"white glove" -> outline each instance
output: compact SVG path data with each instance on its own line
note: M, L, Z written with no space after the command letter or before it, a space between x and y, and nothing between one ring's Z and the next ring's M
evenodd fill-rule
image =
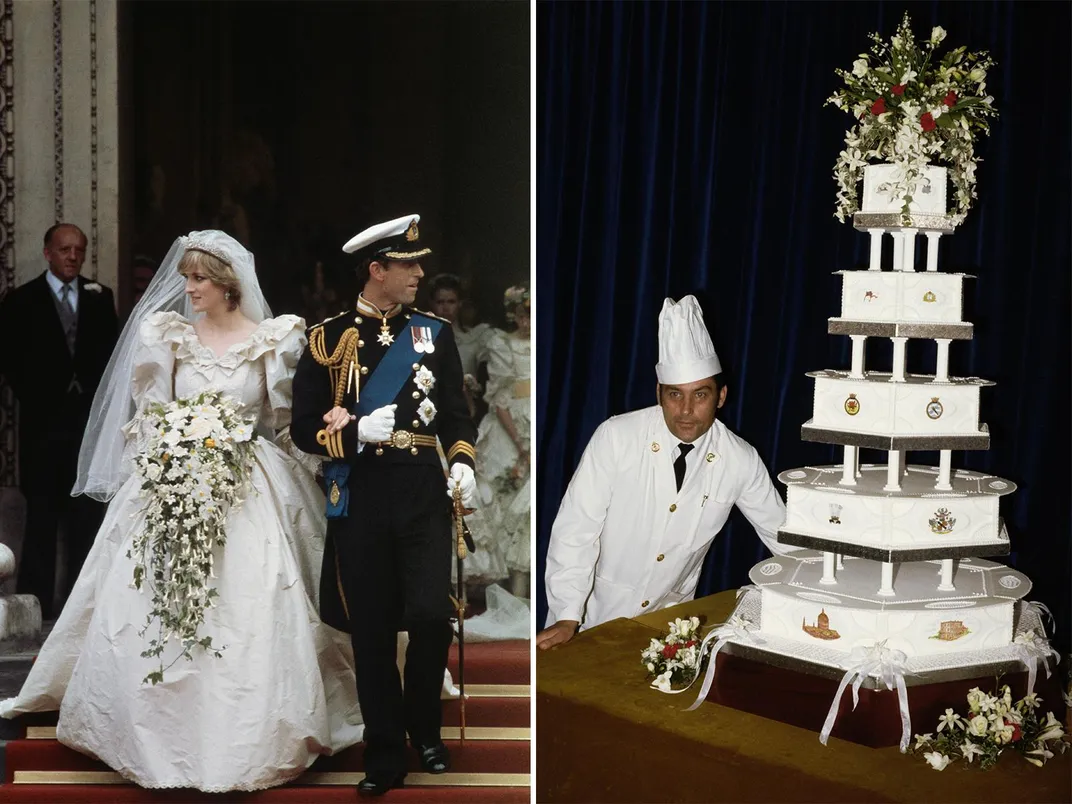
M358 421L358 437L360 442L376 443L389 440L394 429L395 421L395 410L398 405L392 404L378 408Z
M467 509L472 510L477 508L477 487L474 470L466 464L460 463L454 463L451 468L447 493L452 499L455 487L460 486L462 497L462 505Z

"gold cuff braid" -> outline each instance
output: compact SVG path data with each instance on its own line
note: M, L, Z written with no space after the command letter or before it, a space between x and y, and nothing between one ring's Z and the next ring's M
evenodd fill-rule
M475 462L476 456L475 447L470 443L463 441L456 441L447 454L447 458L448 462L453 461L459 454L467 456Z

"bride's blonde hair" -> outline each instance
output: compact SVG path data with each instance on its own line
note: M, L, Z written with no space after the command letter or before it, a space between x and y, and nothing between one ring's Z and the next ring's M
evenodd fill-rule
M193 273L199 273L224 290L229 304L229 310L233 311L237 309L241 301L241 292L239 280L231 265L217 256L206 251L191 248L187 250L181 259L177 268L179 274L185 277Z

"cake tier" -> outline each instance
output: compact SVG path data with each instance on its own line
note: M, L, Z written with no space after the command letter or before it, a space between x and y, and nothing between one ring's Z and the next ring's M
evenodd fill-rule
M937 490L938 468L927 466L908 466L900 481L901 491L886 491L887 465L862 465L854 486L841 485L843 466L807 467L783 471L778 477L787 487L787 520L779 532L780 543L883 561L919 561L932 559L1003 555L1009 553L1009 542L999 515L999 498L1017 489L1010 480L961 469L951 473L949 490Z
M955 649L938 651L927 655L908 656L906 664L909 671L904 677L908 687L987 675L992 677L1026 670L1021 654L1011 643L1019 636L1028 632L1041 636L1046 633L1039 615L1026 601L1014 601L1012 636L1009 644L986 648L962 648L965 639L945 640L946 647ZM772 664L838 680L843 676L849 657L841 648L833 647L842 640L811 640L807 642L783 638L770 633L762 633L761 641L733 636L725 650ZM764 599L761 590L745 588L741 590L734 616L755 624L764 622ZM885 689L885 685L876 677L870 676L862 683L864 688ZM1045 678L1045 672L1039 667L1039 680Z
M900 213L904 205L904 194L896 192L893 186L904 174L903 168L892 164L877 164L864 167L861 213ZM908 212L945 216L946 210L947 168L926 165L922 170Z
M983 436L988 444L988 435L979 425L979 388L995 384L976 378L952 378L942 383L927 375L905 375L904 381L894 382L890 373L869 371L864 377L854 378L846 371L824 370L807 374L815 379L813 418L804 425L805 439L809 429L871 435L889 439L894 437L933 441L940 437L969 437L976 440ZM965 446L920 446L913 449L980 448ZM861 446L897 449L869 443ZM821 437L807 440L829 441ZM851 443L836 440L832 443Z
M1013 639L1014 603L1029 593L1032 584L1024 574L994 562L971 558L958 561L953 578L954 591L939 592L940 562L911 562L895 567L894 583L895 597L879 597L880 563L846 556L843 569L836 571L836 584L823 585L823 555L809 550L775 557L754 566L749 575L762 592L760 633L806 645L820 645L837 653L849 653L855 646L870 646L885 639L887 648L900 650L911 657L1008 647Z
M923 323L962 323L963 287L965 279L975 279L972 275L955 273L852 270L834 272L842 277L841 318L855 321Z

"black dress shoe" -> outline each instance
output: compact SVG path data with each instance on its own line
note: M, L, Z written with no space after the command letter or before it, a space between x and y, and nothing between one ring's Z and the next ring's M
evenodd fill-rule
M422 769L429 774L441 774L450 770L451 766L450 754L445 744L441 741L435 744L426 746L418 744L414 746L418 752Z
M362 796L379 796L384 794L389 790L393 788L400 788L404 786L405 773L394 775L379 775L375 774L367 775L357 786L358 794Z

